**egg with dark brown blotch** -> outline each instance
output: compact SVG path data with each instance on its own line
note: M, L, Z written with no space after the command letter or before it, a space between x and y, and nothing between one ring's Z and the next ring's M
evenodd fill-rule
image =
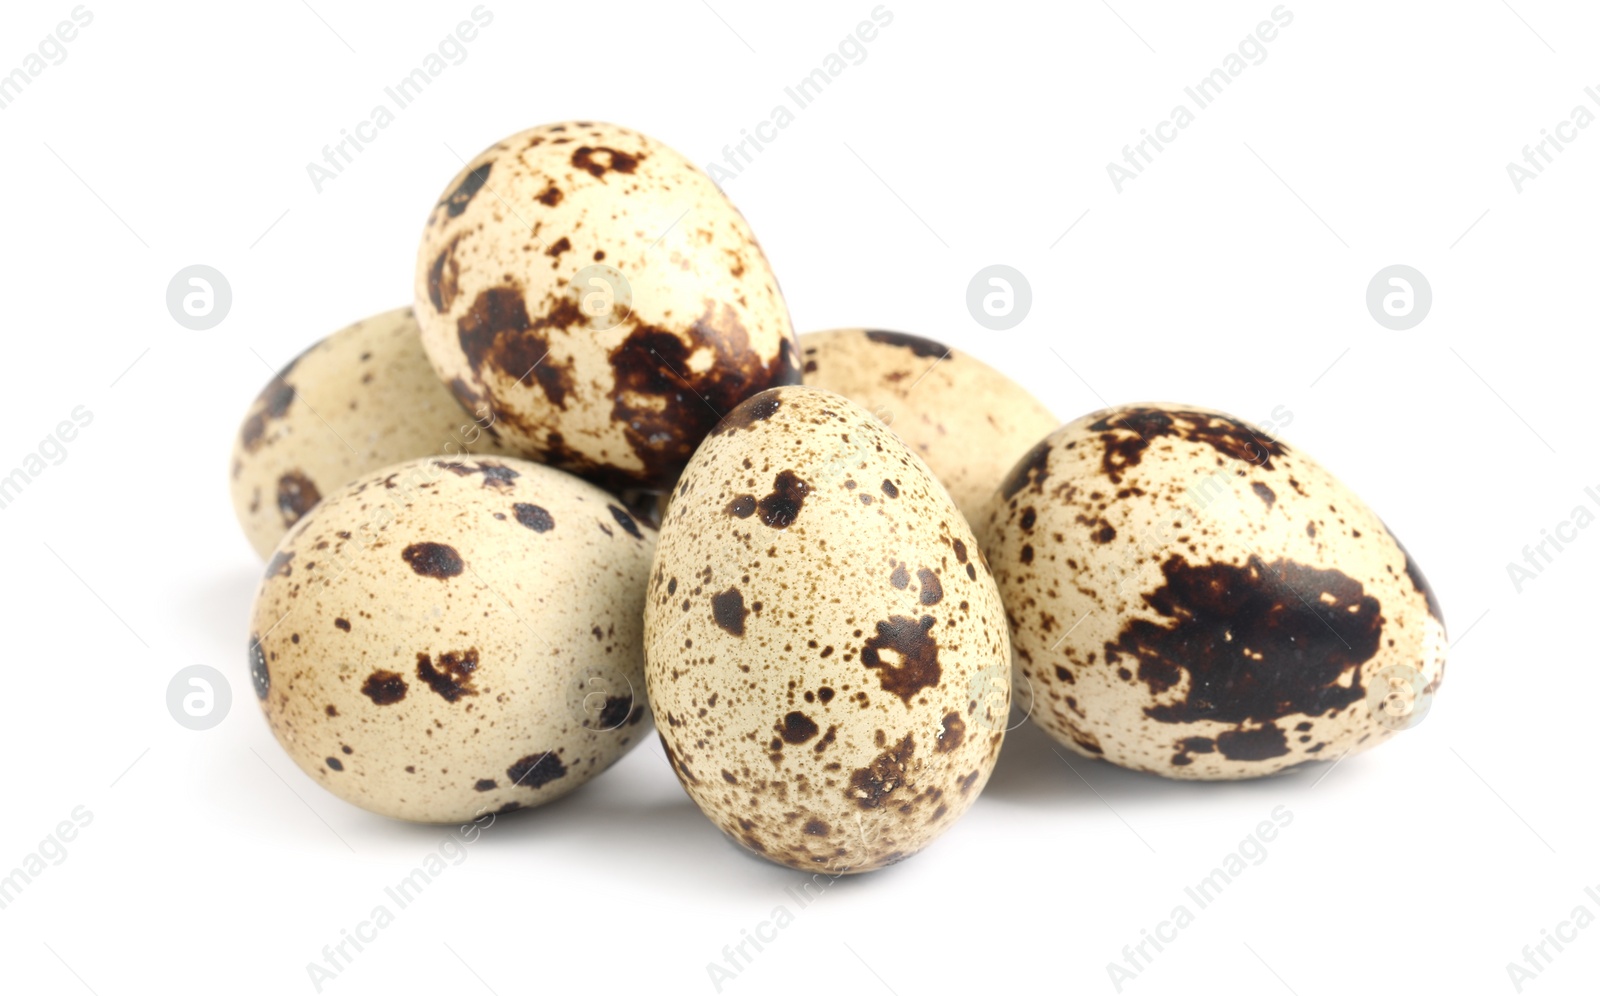
M722 414L762 389L800 381L793 329L778 284L746 221L711 179L681 154L640 133L601 122L568 122L541 126L510 136L468 161L429 214L416 263L414 295L425 347L437 373L466 408L492 410L505 441L521 453L611 486L666 489Z
M798 386L769 390L741 404L702 444L674 490L662 527L645 607L646 682L665 754L686 791L713 823L746 849L788 867L837 875L874 870L910 856L949 828L982 791L1001 748L1009 704L1010 651L1000 599L966 522L922 461L869 413L833 392Z
M474 412L465 411L439 382L425 356L413 310L407 306L354 323L315 344L279 371L254 400L236 437L229 473L234 510L247 539L265 560L286 531L323 497L359 476L391 464L428 455L503 455L491 413L481 406Z
M1371 748L1421 721L1442 679L1448 642L1440 605L1418 566L1372 510L1318 462L1260 429L1220 412L1180 404L1142 404L1102 410L1072 421L1044 439L1018 462L994 496L980 532L1012 625L1017 700L1043 729L1076 753L1174 779L1249 779Z
M345 800L381 815L418 822L455 822L553 801L605 770L651 729L642 680L642 602L656 535L604 490L564 472L515 458L424 459L387 467L329 494L288 532L269 561L252 613L249 659L251 682L273 734L305 774Z
M930 339L899 332L853 328L806 333L800 336L803 383L839 393L871 412L923 459L971 524L977 524L996 483L1031 445L1060 424L1050 411L1013 380L972 356Z

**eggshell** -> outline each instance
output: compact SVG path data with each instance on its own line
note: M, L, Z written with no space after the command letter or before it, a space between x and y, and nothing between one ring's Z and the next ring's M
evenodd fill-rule
M348 802L384 815L419 822L450 822L550 802L604 770L649 730L642 680L642 601L656 535L599 488L555 469L512 458L457 461L429 458L385 468L329 495L287 534L270 561L253 607L250 644L251 681L266 717L281 745L306 774Z
M997 483L1029 447L1060 424L1050 411L1010 378L968 354L929 339L898 332L854 328L806 333L800 337L804 383L843 395L874 414L923 459L971 524L978 522Z
M1009 703L1009 648L1000 600L966 523L922 462L872 416L839 395L808 387L784 387L760 394L738 407L701 446L673 493L651 577L645 614L647 686L666 755L688 794L716 825L747 849L782 865L837 875L878 869L915 853L952 825L982 790L1001 747Z
M1440 607L1421 571L1380 519L1354 494L1308 455L1225 413L1185 405L1145 404L1098 411L1065 425L1033 448L1014 468L991 503L983 541L1009 615L1017 661L1017 693L1039 725L1074 752L1182 780L1258 777L1370 748L1422 720L1442 679L1447 638Z
M429 216L417 260L415 294L425 347L438 373L469 410L487 404L507 440L527 455L612 485L668 489L700 440L724 412L763 389L800 380L793 330L778 285L745 220L709 178L679 153L637 132L604 123L570 122L533 128L505 139L466 164Z
M235 512L249 542L265 560L287 530L322 497L358 477L394 463L433 454L469 455L503 453L494 438L496 429L487 409L466 413L437 379L425 357L413 311L408 306L360 321L325 338L289 362L255 398L236 438L231 464L230 485Z

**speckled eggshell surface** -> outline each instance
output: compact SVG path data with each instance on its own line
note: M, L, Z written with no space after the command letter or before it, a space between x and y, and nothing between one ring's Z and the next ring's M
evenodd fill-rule
M1009 706L1009 650L1003 608L967 524L923 464L871 415L836 394L804 386L767 391L738 407L701 446L672 496L650 580L645 618L647 687L665 752L686 791L715 824L747 849L788 867L839 874L877 869L917 852L952 825L980 793L998 756Z
M487 403L507 439L525 454L609 485L668 489L718 415L765 388L800 381L792 326L775 278L746 221L709 178L681 154L637 132L604 123L570 122L537 127L509 137L477 156L456 176L428 218L417 261L415 292L425 347L441 378L469 410Z
M1396 538L1362 501L1314 460L1263 431L1220 412L1183 405L1145 404L1098 411L1061 427L1021 459L994 498L982 537L1012 625L1018 699L1045 730L1076 752L1175 779L1248 779L1370 748L1421 720L1442 678L1447 644L1442 613L1426 579Z
M427 455L496 454L504 452L494 439L495 428L487 411L465 412L436 377L424 354L413 310L408 307L373 316L330 335L291 361L270 381L253 402L236 438L230 469L231 493L236 514L247 539L264 560L286 531L322 497L358 477L384 466Z
M1047 408L1007 376L969 355L925 338L898 332L855 328L806 333L800 337L803 383L840 393L870 412L890 427L928 465L971 524L977 524L997 483L1031 446L1061 423Z
M419 822L451 822L552 801L604 770L650 729L642 682L642 605L655 536L596 486L543 465L506 458L457 461L425 459L390 467L331 494L288 533L269 563L251 615L250 666L254 692L279 743L309 776L348 802L383 815Z

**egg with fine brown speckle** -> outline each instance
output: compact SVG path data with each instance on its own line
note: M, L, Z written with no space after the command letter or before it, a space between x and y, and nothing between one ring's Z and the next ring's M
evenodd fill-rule
M686 791L711 821L742 846L781 865L836 875L877 869L910 856L950 827L982 790L1000 750L1009 706L1009 646L1000 598L965 520L921 461L873 416L839 395L805 386L765 391L736 408L702 444L671 495L649 584L645 613L647 687L666 756Z
M1442 611L1419 567L1374 512L1318 462L1254 426L1217 411L1182 405L1144 404L1103 410L1077 419L1047 437L1018 462L992 500L981 534L1008 612L1016 655L1016 694L1042 728L1076 753L1173 778L1217 780L1257 777L1371 748L1422 720L1443 677L1447 641Z
M745 219L706 175L679 153L639 132L600 122L568 122L541 126L510 136L467 162L429 214L416 263L415 297L425 348L439 376L469 410L485 404L495 415L504 439L521 453L611 486L667 489L721 413L765 388L800 381L793 330L778 284Z
M503 454L491 414L481 406L476 412L465 412L434 374L423 351L413 310L407 306L357 322L313 345L278 372L254 400L235 440L230 478L234 510L249 542L265 560L286 531L322 497L359 476L391 464L427 455Z
M843 394L887 424L930 468L971 524L977 524L996 483L1033 443L1060 424L1050 411L1010 378L966 353L925 338L898 332L854 328L806 333L800 336L803 383Z
M560 471L513 458L425 459L384 468L328 495L286 535L269 562L253 607L249 656L251 681L271 730L305 774L348 802L383 815L419 822L453 822L550 802L603 771L650 730L642 679L642 601L656 537L602 489Z

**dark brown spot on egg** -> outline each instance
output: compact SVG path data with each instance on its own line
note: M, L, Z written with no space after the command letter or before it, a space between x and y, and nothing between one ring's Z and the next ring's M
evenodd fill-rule
M931 606L937 604L942 600L943 594L942 586L936 574L926 567L918 569L917 574L920 585L919 602L925 606Z
M1269 723L1259 728L1244 728L1224 731L1215 738L1218 751L1229 760L1242 761L1261 761L1285 755L1289 751L1284 732L1274 724Z
M737 496L727 504L725 510L727 514L742 519L747 518L756 511L756 501L753 495L745 494Z
M785 715L775 728L784 742L791 745L798 745L804 743L817 735L819 731L818 725L809 717L799 711L791 711Z
M861 664L869 669L876 670L883 690L901 697L909 709L912 697L920 690L938 685L941 675L937 641L929 634L935 623L933 616L925 615L918 620L896 615L887 620L876 623L876 635L866 640L860 653ZM900 659L897 664L884 659L883 651L890 651Z
M807 835L814 836L828 836L831 831L829 825L823 821L816 819L812 819L807 821L803 827L802 832Z
M1225 456L1270 470L1274 469L1271 460L1287 451L1275 440L1259 434L1247 424L1226 416L1187 410L1132 407L1110 411L1089 426L1089 431L1101 433L1102 470L1113 483L1121 483L1123 472L1140 463L1144 452L1154 439L1170 437L1208 445Z
M259 449L265 436L266 425L270 420L284 417L296 396L296 390L284 379L298 360L298 356L262 390L253 404L253 410L241 427L240 440L246 452L254 453Z
M292 526L321 500L320 490L302 471L294 470L281 475L277 484L277 506L285 526Z
M966 730L966 724L958 712L953 711L946 714L941 721L941 732L934 746L934 752L939 753L947 753L957 748L963 742Z
M370 673L363 683L361 690L373 703L382 706L396 703L405 698L407 690L406 682L400 674L386 670L378 669Z
M559 239L547 249L546 254L553 258L557 258L566 252L571 250L572 246L570 240L564 236Z
M458 187L443 200L439 202L439 206L445 207L448 216L453 218L461 215L477 192L485 185L493 166L493 162L485 162L469 171Z
M643 539L643 535L633 517L625 510L613 504L608 504L607 508L615 522L625 531L637 539Z
M520 473L503 464L490 461L481 461L475 464L450 461L435 461L435 466L450 471L460 477L465 477L477 474L482 474L482 487L501 492L514 489Z
M562 201L563 195L561 191L553 185L549 185L542 193L538 195L536 199L541 203L548 207L555 207Z
M1002 483L1002 493L1007 501L1012 498L1025 487L1041 488L1048 475L1048 465L1050 450L1049 439L1036 444L1015 464Z
M892 794L905 783L908 765L914 753L913 735L908 733L904 738L891 748L878 755L867 767L854 770L851 776L847 795L863 810L881 808Z
M712 596L712 607L714 620L720 628L737 637L743 637L745 633L745 621L751 610L746 608L742 593L737 587L731 587L725 591Z
M1441 606L1434 591L1424 575L1400 540L1384 526L1405 558L1405 571L1416 591L1423 596L1430 615L1444 627L1444 619Z
M907 588L910 580L910 576L905 564L900 563L892 570L890 581L893 587L897 589L903 590Z
M459 264L453 252L459 240L459 235L441 251L430 266L427 284L429 299L435 311L442 314L452 306L459 292Z
M541 754L525 756L508 767L507 774L513 784L532 789L538 789L549 783L566 775L567 769L555 752L546 752Z
M1270 511L1276 499L1275 492L1267 485L1261 482L1252 482L1251 487L1255 494L1262 500Z
M345 632L350 632L351 628L351 624L346 618L335 618L333 625L337 628Z
M699 779L672 747L658 729L658 738L670 764L682 783L686 785L699 783ZM669 726L672 721L669 714Z
M465 696L476 695L477 691L472 686L473 673L479 664L479 653L475 647L462 652L445 652L440 655L436 666L429 654L420 652L416 654L417 664L417 676L433 690L447 701L453 703Z
M592 724L586 720L584 724L586 728L595 729L603 732L617 729L624 725L635 725L643 718L644 710L643 705L635 705L631 695L607 696L597 718Z
M482 290L457 323L459 345L474 372L481 378L485 367L491 367L520 384L532 376L551 405L564 410L567 393L572 389L571 364L557 361L550 357L549 344L543 333L548 329L583 325L588 320L572 299L563 296L548 314L530 321L521 287L507 284ZM461 397L457 398L470 408L472 399Z
M676 330L640 324L608 356L613 372L612 415L644 469L633 476L653 487L669 487L707 433L721 421L725 430L770 417L778 398L759 396L767 388L799 382L798 369L791 366L791 353L782 347L770 363L762 363L738 314L730 305L706 300L703 313L688 322L687 328Z
M1175 766L1186 766L1192 763L1191 753L1213 753L1216 748L1215 742L1211 738L1196 736L1186 738L1180 741L1177 746L1177 751L1171 760L1171 764Z
M249 642L248 657L252 686L258 699L265 700L270 692L271 683L269 667L259 637L252 634Z
M1282 559L1269 564L1254 556L1242 567L1218 562L1195 566L1175 554L1161 566L1165 584L1143 595L1145 604L1171 622L1128 621L1115 642L1104 645L1108 665L1129 656L1138 662L1137 674L1153 695L1162 696L1188 675L1186 698L1144 708L1149 717L1168 724L1207 721L1241 724L1234 750L1245 754L1273 735L1243 729L1243 723L1264 724L1291 714L1325 715L1364 699L1359 669L1379 648L1383 619L1379 601L1364 592L1362 584L1335 570L1320 570Z
M417 575L442 579L453 577L462 573L464 565L459 553L452 546L433 542L419 542L406 547L402 552L402 557Z
M541 533L551 531L555 526L553 518L547 510L535 504L518 502L514 504L513 511L517 522L534 531Z
M344 768L342 761L335 757L329 757L325 758L325 763L328 768L336 772L342 772Z
M886 479L882 482L881 489L885 495L891 498L896 498L900 495L897 486L890 480Z
M762 523L774 529L785 529L797 519L810 489L809 485L798 477L792 470L783 470L775 477L772 492L758 501L758 508Z
M491 791L497 788L497 781L493 779L478 779L474 785L474 789L479 792L484 792Z
M756 422L770 419L782 406L781 399L774 393L767 392L757 396L738 406L718 422L710 434L715 435L734 432L740 429L747 429Z
M635 172L640 161L644 158L643 154L631 154L605 146L585 146L580 147L573 152L571 159L572 166L589 173L592 177L603 179L607 172L614 172L631 175Z
M877 343L905 348L911 351L916 356L926 358L930 357L941 358L950 352L949 348L933 340L899 332L876 330L868 330L865 335L869 340Z

